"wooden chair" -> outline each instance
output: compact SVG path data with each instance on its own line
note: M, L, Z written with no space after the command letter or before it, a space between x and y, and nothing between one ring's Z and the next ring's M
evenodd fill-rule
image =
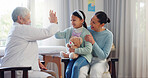
M116 71L115 66L115 62L118 62L118 58L108 58L109 67L109 71L111 75L112 78L116 78ZM66 69L68 64L69 60L68 58L64 58L60 60L62 61L61 62L65 63L64 64L64 76L65 76ZM66 77L64 77L64 78L65 78Z
M0 67L0 78L4 78L4 71L11 71L11 78L15 78L15 71L18 70L22 70L23 72L23 78L28 78L28 70L31 70L31 67Z
M62 70L61 65L62 67L61 60L61 56L60 58L59 54L53 53L54 54L44 53L46 54L41 54L43 57L45 68L49 62L52 62L56 64L58 68L58 72L59 78L62 78Z

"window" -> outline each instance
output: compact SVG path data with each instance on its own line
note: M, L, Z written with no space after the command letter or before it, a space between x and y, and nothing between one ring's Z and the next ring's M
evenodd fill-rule
M31 6L30 4L31 10L31 15L32 21L32 25L37 27L41 27L41 28L45 26L45 27L49 25L50 23L48 18L49 16L49 12L50 10L54 10L54 13L56 10L56 15L59 16L60 16L59 13L60 13L59 10L59 0L33 0L30 2ZM42 40L38 40L38 45L41 46L58 46L65 45L65 41L60 39L56 39L53 35L52 37Z
M42 27L43 26L43 22L44 12L44 0L34 0L35 5L33 9L35 10L35 13L32 12L34 11L31 11L33 14L31 14L32 16L34 13L35 17L34 16L35 19L31 21L34 22L35 26L38 27ZM30 4L30 6L31 6L31 5Z
M13 22L11 18L11 14L14 8L18 6L28 7L27 6L27 1L29 0L0 0L0 46L5 46L7 35L8 37L8 33L11 27Z
M56 4L60 1L58 0L11 0L13 1L9 0L0 0L0 47L3 46L5 46L7 35L8 37L8 32L9 32L11 27L13 23L12 19L11 18L11 14L15 7L16 8L17 6L21 6L29 8L31 12L31 22L32 26L39 27L47 26L49 24L48 15L49 17L49 12L51 9L57 12L57 16L59 16L60 12L58 12L59 8L56 6L59 6L59 4ZM49 40L49 38L45 40L41 41L38 41L39 46L59 45L63 45L64 43L63 41L55 39L56 38L52 37ZM8 4L6 5L3 4ZM4 7L6 8L3 8Z
M145 3L141 1L142 2L137 2L136 5L136 21L140 21L140 25L139 23L140 26L138 26L140 30L140 32L145 32L146 20L145 16L146 18L145 14L146 16L145 12L146 14L145 9L146 11ZM142 34L141 33L141 35L142 35Z
M144 1L136 1L136 5L135 18L136 18L134 23L135 23L133 30L134 31L133 35L134 33L134 41L136 45L137 42L138 46L143 46L144 48L147 43L146 44L147 39L146 41L147 37L146 39L147 35L146 33L147 31L147 25L146 20L147 22L147 16L146 12L147 8L146 10L147 6L146 8L146 2ZM135 44L136 50L139 49L137 50L142 50L142 48L138 49L140 48L137 48L137 44L136 46Z

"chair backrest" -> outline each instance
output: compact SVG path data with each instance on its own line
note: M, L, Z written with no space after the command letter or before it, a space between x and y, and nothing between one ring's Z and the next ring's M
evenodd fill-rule
M109 67L109 71L110 73L112 78L117 78L116 75L116 66L115 62L118 62L118 58L109 58L108 61Z
M115 58L115 47L113 43L112 46L111 51L107 59L109 66L109 71L111 75L111 78L116 78L116 67L115 64L116 66L115 62L118 62L118 58Z
M18 70L22 70L23 72L23 78L28 78L28 70L31 70L31 67L0 67L0 78L4 78L4 71L11 71L11 78L15 78L15 71Z

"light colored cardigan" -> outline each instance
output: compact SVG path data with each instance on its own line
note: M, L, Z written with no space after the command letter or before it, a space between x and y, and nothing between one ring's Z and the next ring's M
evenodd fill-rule
M83 28L82 32L80 36L83 40L83 42L79 48L75 49L75 53L80 55L86 58L89 63L91 62L92 56L91 51L92 53L92 44L91 43L86 41L85 38L85 36L90 34L90 33L87 29L83 27ZM64 30L65 31L60 31L55 34L55 37L58 39L65 39L66 43L68 43L70 38L71 38L73 29L73 27L70 27Z
M9 34L6 47L5 52L5 54L3 58L2 57L2 62L1 66L4 67L16 67L31 66L32 68L32 70L41 70L39 69L38 60L38 49L37 40L40 40L51 37L52 36L59 30L59 26L56 24L52 24L46 28L36 28L32 26L28 25L23 25L16 22L15 22L12 27Z

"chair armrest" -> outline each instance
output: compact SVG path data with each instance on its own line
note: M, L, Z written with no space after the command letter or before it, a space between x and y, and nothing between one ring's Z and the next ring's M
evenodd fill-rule
M61 62L69 62L69 58L63 58L62 57Z
M110 57L106 60L109 62L109 61L114 62L118 62L118 58L114 58Z
M31 70L31 67L0 67L0 71L5 71L18 70Z
M69 62L69 58L62 58L61 61L62 62L64 63L65 70L66 72L66 68Z
M118 62L118 58L111 58L111 61Z

